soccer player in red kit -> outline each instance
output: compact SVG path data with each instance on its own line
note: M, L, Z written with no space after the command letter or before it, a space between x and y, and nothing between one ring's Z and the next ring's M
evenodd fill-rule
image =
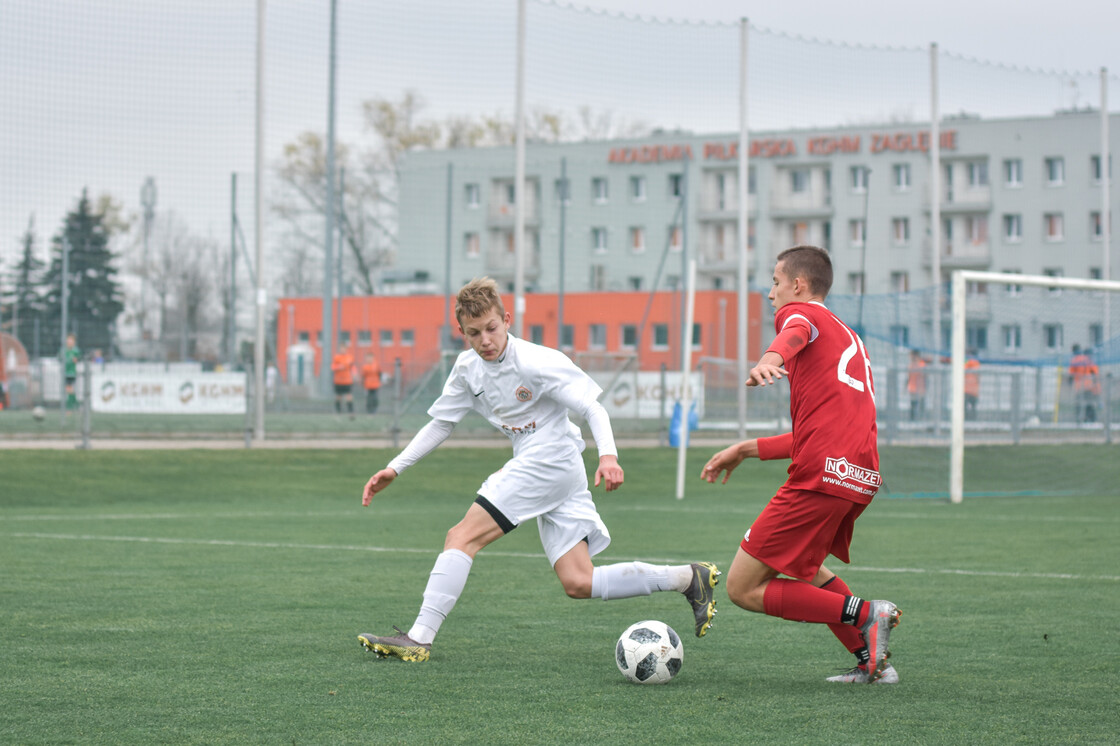
M779 253L769 297L775 309L776 338L751 371L746 386L765 386L789 378L792 433L742 441L715 454L703 468L701 478L712 484L723 474L722 484L745 458L791 459L788 478L747 532L727 575L729 599L744 609L790 620L826 624L857 659L857 667L828 681L851 683L896 683L899 675L889 662L888 639L901 613L891 601L865 600L852 594L845 582L822 565L828 553L847 563L854 522L871 501L879 486L875 399L870 364L862 340L822 304L832 285L833 271L828 253L819 247L801 245Z

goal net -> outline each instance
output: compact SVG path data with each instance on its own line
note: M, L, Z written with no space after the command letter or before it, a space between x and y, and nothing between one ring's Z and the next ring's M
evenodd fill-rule
M1120 336L1120 282L1100 280L958 270L953 272L950 293L948 400L950 435L949 492L952 502L960 502L965 496L1063 493L1097 495L1116 494L1115 471L1108 475L1112 456L1100 448L1114 443L1120 423Z

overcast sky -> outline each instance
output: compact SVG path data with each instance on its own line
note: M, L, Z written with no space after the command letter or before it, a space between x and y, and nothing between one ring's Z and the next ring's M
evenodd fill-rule
M529 0L528 103L570 112L586 104L655 126L730 133L737 127L737 38L734 27L745 14L760 33L752 36L752 129L893 121L922 122L928 115L928 43L937 41L942 51L942 113L979 112L985 116L1033 114L1100 103L1095 74L1106 65L1113 83L1110 110L1120 110L1120 2L1007 3L946 0L935 3L805 1L754 3L725 0ZM199 235L228 244L231 172L238 172L241 225L251 229L255 0L0 0L0 281L15 262L19 237L34 214L41 253L83 188L115 196L131 216L139 213L139 188L150 175L159 187L158 211L175 211ZM414 88L429 102L431 116L492 113L513 116L515 0L339 0L339 141L355 142L364 136L360 104L374 97L395 98ZM266 128L269 164L302 131L325 131L329 0L270 0ZM598 17L602 12L671 20L675 23L637 23ZM985 62L953 64L952 56ZM1018 74L1025 68L1050 74Z
M936 41L943 51L1023 67L1085 72L1107 67L1112 75L1120 75L1120 3L1100 0L1020 0L1014 3L989 0L941 0L934 2L803 0L784 2L749 2L738 0L576 0L570 4L629 14L713 22L734 22L745 15L753 25L787 33L858 44L925 47Z

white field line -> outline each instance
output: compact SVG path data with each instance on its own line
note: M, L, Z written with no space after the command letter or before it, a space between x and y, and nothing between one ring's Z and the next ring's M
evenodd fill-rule
M97 535L87 534L57 534L34 532L17 532L3 535L9 538L72 541L128 542L151 544L214 546L245 548L284 549L322 551L350 551L380 553L425 554L434 556L437 552L431 548L381 547L374 546L272 542L259 542L230 540ZM1023 579L1090 581L1120 581L1120 575L1084 575L1065 573L1045 573L943 569L846 566L845 571L903 574L934 575L950 575ZM510 552L495 550L482 550L486 556L517 558L545 559L544 553ZM652 562L681 563L685 561L679 558L647 558L641 558ZM633 558L599 556L598 560L611 562L632 560Z
M350 513L337 510L323 511L251 511L185 514L181 513L52 514L0 515L0 524L7 522L99 521L239 519L349 517ZM971 522L987 521L1013 523L1075 523L1096 524L1120 523L1120 517L1051 515L1047 516L1007 515L976 516L946 505L945 512L899 513L873 511L862 515L860 520L967 520ZM608 505L604 512L653 512L699 514L711 514L712 509L703 505L683 506L631 505ZM763 506L759 504L746 507L719 508L721 514L756 516ZM406 508L398 505L384 506L371 508L366 511L372 515L397 514L405 512Z

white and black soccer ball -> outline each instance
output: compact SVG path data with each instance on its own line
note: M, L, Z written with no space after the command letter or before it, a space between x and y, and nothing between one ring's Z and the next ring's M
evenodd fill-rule
M32 417L35 421L42 422L46 417L46 412L43 406L37 405L32 408L31 413Z
M661 621L647 620L630 625L617 641L615 652L616 663L622 674L632 682L642 684L656 684L668 682L679 673L683 660L683 644L678 634L670 627Z

